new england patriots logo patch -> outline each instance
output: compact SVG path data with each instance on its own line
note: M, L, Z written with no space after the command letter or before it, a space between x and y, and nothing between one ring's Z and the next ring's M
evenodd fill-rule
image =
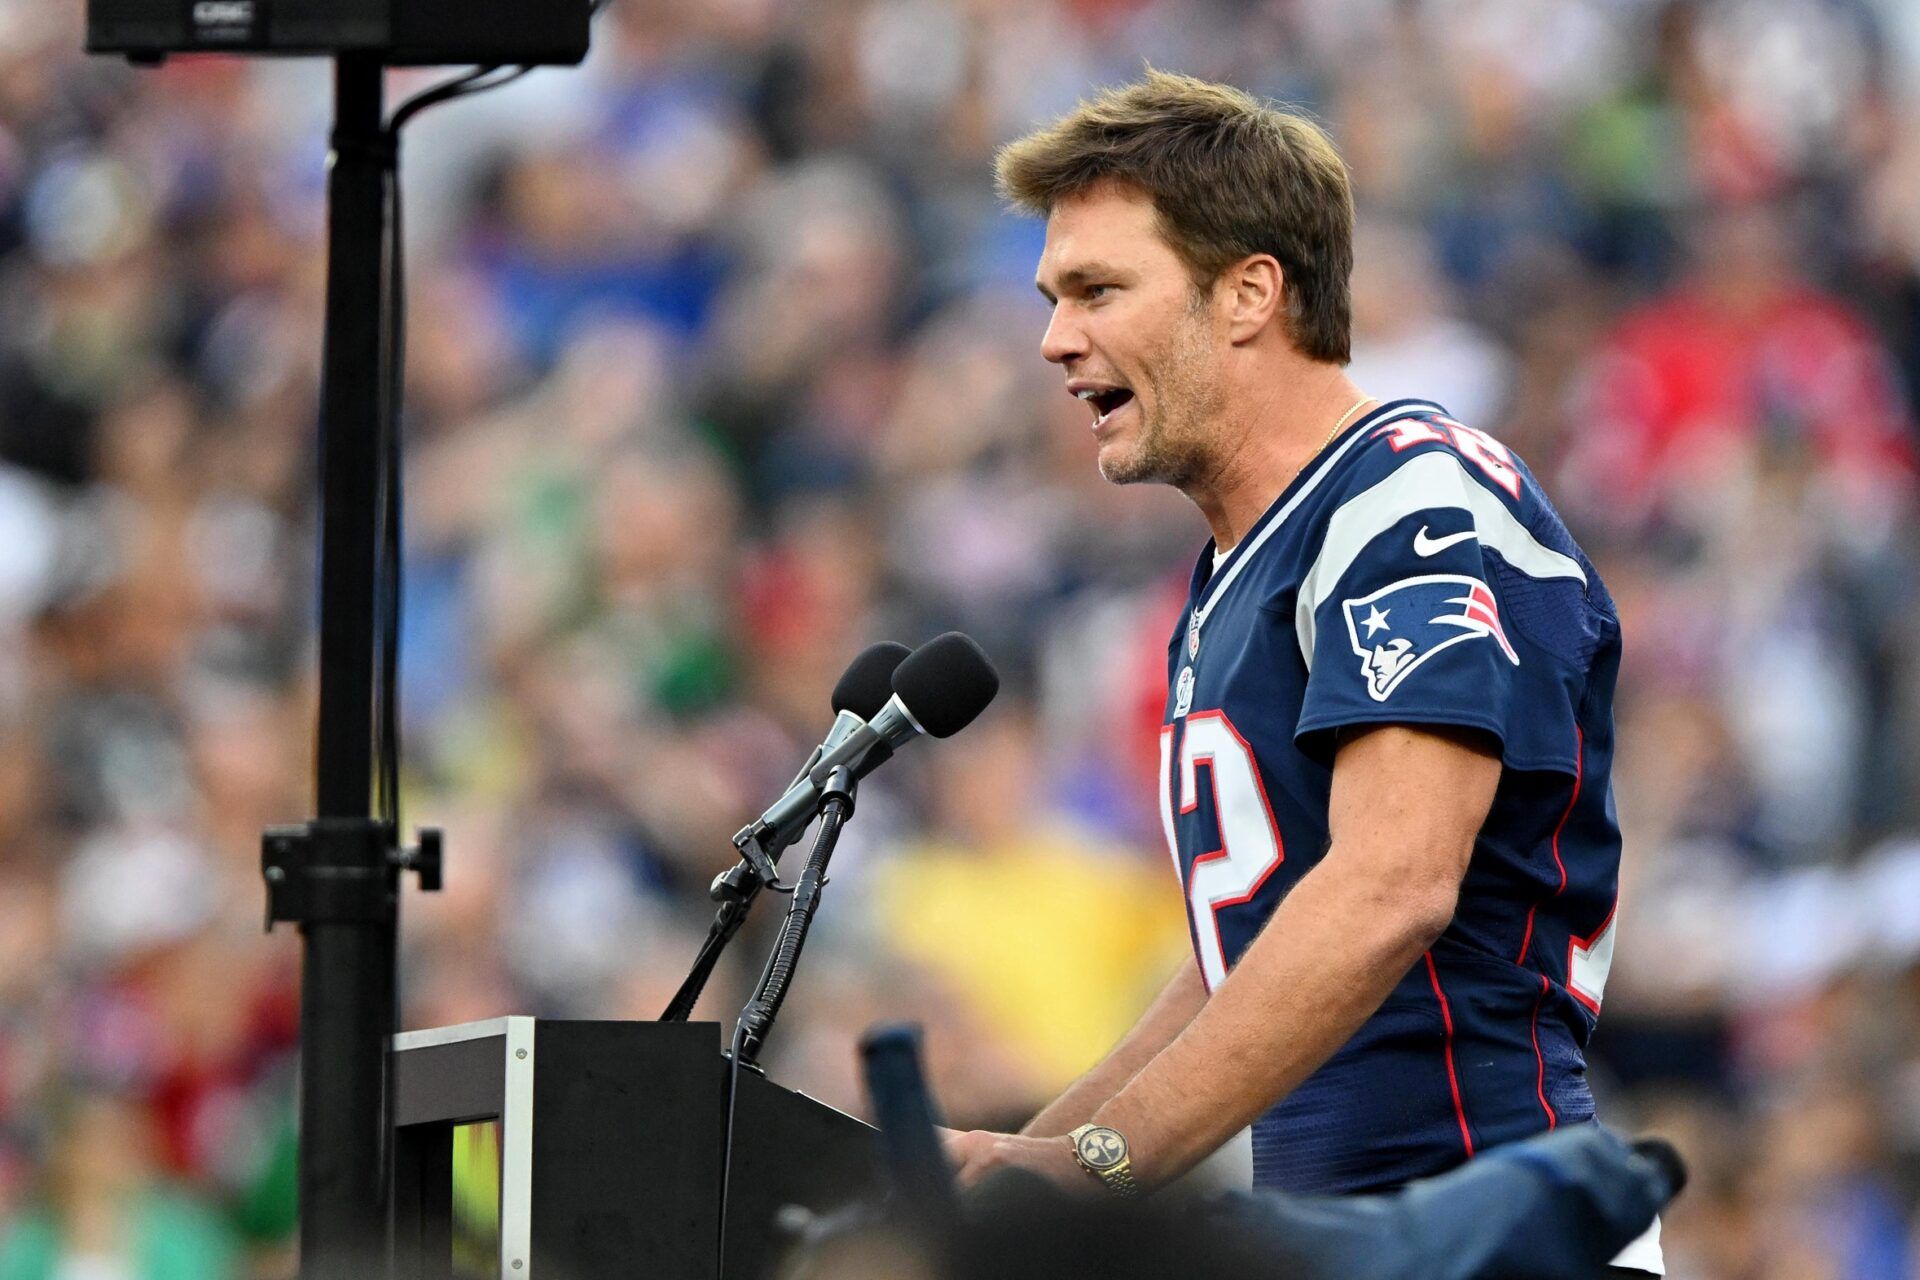
M1360 657L1369 696L1383 703L1414 669L1448 647L1478 637L1492 637L1510 662L1518 666L1519 658L1504 632L1494 595L1484 581L1461 575L1426 575L1401 580L1364 597L1343 601L1343 611L1354 654Z

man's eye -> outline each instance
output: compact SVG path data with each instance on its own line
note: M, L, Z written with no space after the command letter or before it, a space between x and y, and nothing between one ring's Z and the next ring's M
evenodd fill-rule
M1086 287L1085 296L1091 300L1111 291L1115 287L1107 284L1097 284Z

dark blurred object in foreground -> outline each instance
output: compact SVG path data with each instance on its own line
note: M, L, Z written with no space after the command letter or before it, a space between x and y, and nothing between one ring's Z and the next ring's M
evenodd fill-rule
M169 54L232 54L294 56L373 55L390 65L433 66L471 62L486 65L574 65L586 55L591 8L587 0L521 0L489 6L488 21L477 23L445 0L286 0L274 6L247 0L205 0L188 6L169 0L89 0L87 44L89 52L126 54L135 63L156 63Z
M1297 1198L1269 1192L1234 1192L1197 1201L1165 1194L1143 1201L1077 1199L1037 1176L1013 1169L989 1179L960 1202L957 1217L947 1191L952 1179L935 1136L932 1103L919 1068L917 1032L889 1026L870 1033L863 1045L869 1087L884 1128L894 1196L887 1206L858 1208L811 1229L786 1274L790 1280L838 1280L879 1275L930 1280L1118 1280L1167 1276L1315 1280L1363 1276L1376 1280L1589 1280L1645 1231L1687 1182L1686 1168L1674 1147L1659 1139L1630 1144L1596 1124L1573 1126L1483 1153L1461 1168L1386 1195Z

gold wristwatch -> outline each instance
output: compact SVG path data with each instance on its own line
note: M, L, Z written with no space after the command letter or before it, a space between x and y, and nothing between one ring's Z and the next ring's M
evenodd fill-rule
M1103 1183L1109 1191L1121 1196L1135 1196L1140 1189L1133 1176L1127 1139L1114 1128L1087 1123L1073 1130L1067 1135L1077 1160L1084 1169Z

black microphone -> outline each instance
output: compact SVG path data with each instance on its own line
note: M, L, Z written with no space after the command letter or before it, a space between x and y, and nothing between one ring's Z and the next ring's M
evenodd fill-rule
M894 750L918 736L949 737L973 721L996 696L1000 680L990 660L975 642L961 633L951 632L932 639L904 659L892 673L892 693L872 718L823 748L803 778L736 839L736 845L757 835L765 845L767 832L798 835L817 812L831 774L844 767L856 781L890 758Z
M907 658L892 675L893 701L904 703L925 734L935 738L951 737L969 724L992 702L1000 687L999 676L990 659L976 642L961 632L948 632L924 644Z
M770 857L799 837L814 813L812 805L803 810L796 802L800 797L817 798L819 788L811 786L810 777L821 758L865 728L867 720L883 710L892 694L894 674L911 654L905 646L888 640L868 646L848 665L834 688L831 703L837 717L823 742L815 747L781 800L735 837L735 843L756 873L769 884L778 878Z
M848 666L835 686L830 703L837 717L825 740L817 747L794 780L795 784L811 772L824 753L844 741L883 709L893 692L893 678L897 670L911 654L907 647L896 642L886 641L867 646Z
M893 696L869 720L869 732L876 741L852 762L853 776L859 779L888 760L897 748L920 734L935 738L948 738L970 724L998 694L999 674L978 644L961 632L948 632L928 642L903 661L892 677ZM832 767L821 768L824 758L812 771L818 779Z
M661 1017L662 1022L684 1021L691 1012L722 952L740 928L755 896L763 886L779 883L773 857L799 837L811 817L812 810L786 830L776 830L759 821L743 829L733 840L743 860L714 878L709 895L722 906L689 974ZM892 676L910 653L902 644L883 642L866 647L848 666L835 686L831 702L837 717L825 741L813 751L788 790L806 786L814 764L831 748L865 726L867 717L880 713L892 695Z
M835 712L851 712L866 720L877 714L892 695L894 675L911 653L905 645L890 641L882 641L866 647L847 667L834 688L831 704Z

